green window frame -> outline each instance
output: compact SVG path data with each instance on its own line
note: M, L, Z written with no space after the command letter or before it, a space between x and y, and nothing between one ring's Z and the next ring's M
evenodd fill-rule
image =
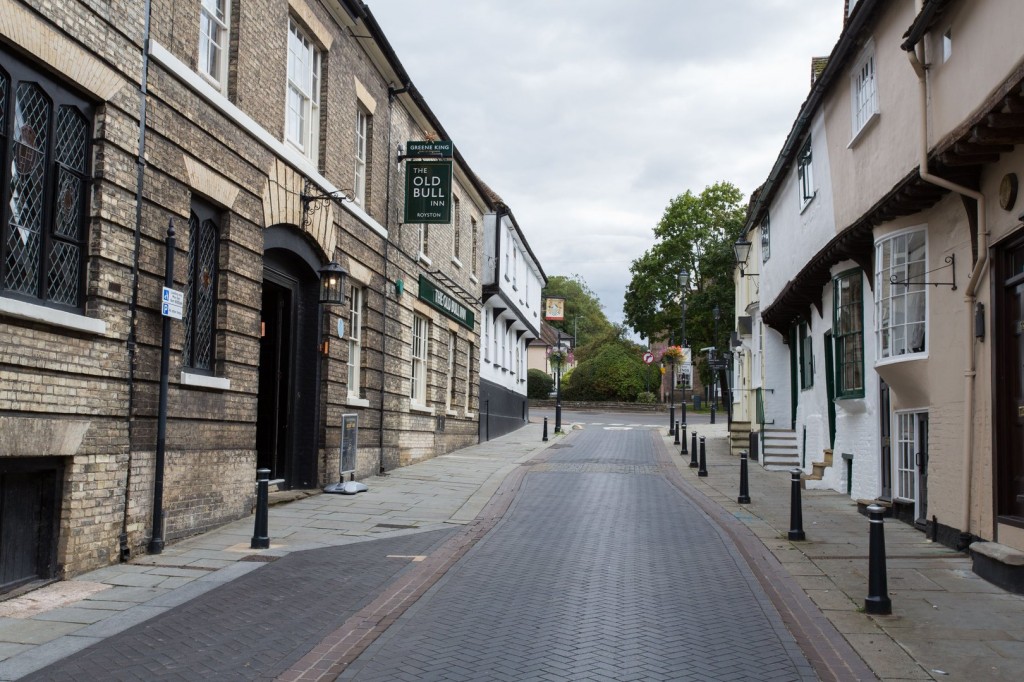
M808 332L808 325L805 323L801 323L798 330L800 370L800 380L802 389L809 389L813 387L813 354L812 337Z
M863 275L859 268L838 274L834 279L833 315L834 362L835 370L835 399L861 398L865 397L864 376L863 292Z

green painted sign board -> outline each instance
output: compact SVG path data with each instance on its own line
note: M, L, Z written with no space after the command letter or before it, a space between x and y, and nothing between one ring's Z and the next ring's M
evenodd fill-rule
M452 203L451 199L452 161L408 161L406 166L405 185L405 201L404 222L416 224L449 224L451 220Z
M432 157L451 158L453 155L453 143L449 140L443 140L439 141L407 141L406 151L407 157L427 156Z
M455 321L473 331L475 321L474 312L465 306L449 294L439 288L424 276L419 275L419 298Z

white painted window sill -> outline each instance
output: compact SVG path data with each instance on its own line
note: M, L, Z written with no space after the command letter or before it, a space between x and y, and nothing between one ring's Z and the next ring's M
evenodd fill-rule
M480 283L478 279L474 274L470 274L469 277L470 281L475 285Z
M463 265L462 262L456 257L452 257L451 259L451 263L457 267L462 269Z
M231 386L230 379L219 377L182 371L180 378L180 385L224 391L230 390Z
M476 413L470 412L466 412L464 416L468 419L475 419L476 417Z
M105 321L70 312L55 309L22 301L0 297L0 314L28 321L42 323L60 328L102 336L106 334L107 326Z
M450 409L446 410L446 416L455 417L456 419L459 415L459 414L457 410L453 410Z
M425 414L434 415L435 413L434 409L420 403L412 402L411 401L409 410L412 412L416 412Z
M861 138L865 135L867 131L875 125L880 117L880 113L876 110L853 136L847 146L848 149L855 147Z
M355 407L360 407L365 408L370 406L370 402L368 399L364 399L354 396L347 396L347 397L345 402L346 406Z
M432 266L432 261L425 253L421 252L418 255L418 260L422 263L427 266Z

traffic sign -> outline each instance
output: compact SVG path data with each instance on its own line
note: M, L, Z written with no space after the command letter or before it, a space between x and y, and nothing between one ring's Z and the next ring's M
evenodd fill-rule
M184 295L182 291L175 290L165 286L162 290L162 316L169 317L180 320L183 318L183 313Z
M650 352L645 352L643 355L643 360L645 364L649 364L653 363L654 359L654 355Z

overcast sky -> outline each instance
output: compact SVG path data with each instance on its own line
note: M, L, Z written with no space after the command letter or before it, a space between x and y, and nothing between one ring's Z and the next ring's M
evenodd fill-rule
M809 89L811 57L829 55L841 29L844 0L366 0L408 73L474 172L509 204L547 276L579 274L598 295L609 319L620 323L630 263L652 245L654 228L670 200L688 189L696 193L715 181L728 180L748 194L766 179Z

